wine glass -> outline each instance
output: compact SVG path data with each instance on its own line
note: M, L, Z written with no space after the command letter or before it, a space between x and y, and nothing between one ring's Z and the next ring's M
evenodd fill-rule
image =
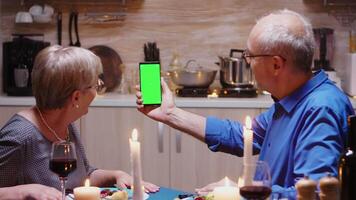
M77 164L76 153L74 143L67 141L57 141L52 144L52 149L50 161L50 170L57 174L58 175L61 182L62 199L65 200L66 197L65 192L65 181L67 180L67 176L76 169Z
M243 177L244 183L242 187L240 187L240 195L246 199L249 200L264 200L270 196L271 192L271 182L270 171L269 167L267 163L263 161L257 161L257 162L249 164L244 164L243 169Z

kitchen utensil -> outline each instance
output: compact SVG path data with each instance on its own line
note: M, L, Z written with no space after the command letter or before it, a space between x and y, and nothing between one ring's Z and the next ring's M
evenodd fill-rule
M74 44L72 38L72 25L74 18L74 12L70 12L69 19L69 26L68 30L69 32L69 46L74 46Z
M160 60L160 51L158 47L157 49L157 44L154 42L148 42L144 44L144 51L145 61L152 61L159 62Z
M60 46L62 43L62 12L58 12L57 17L57 41Z
M78 24L78 12L75 12L74 15L74 24L76 39L77 39L75 44L73 45L76 46L80 47L81 45L79 37Z
M221 62L217 64L220 66L220 81L221 85L225 88L234 88L239 87L244 88L254 86L254 81L252 72L251 68L242 57L242 52L243 54L244 50L238 49L231 49L230 52L230 56L228 57L219 56L220 61ZM234 53L240 53L240 56L236 57L234 57Z
M195 87L199 88L208 87L213 82L217 72L217 70L215 70L203 69L203 67L197 64L196 60L189 60L183 69L178 69L169 71L169 74L172 80L176 85L184 87ZM196 64L195 68L190 67L191 63L196 63Z
M122 61L119 55L116 51L109 47L104 45L95 45L97 46L90 47L89 50L90 50L96 54L101 60L103 67L103 75L102 79L106 88L106 91L110 92L117 88L120 84L122 76Z
M316 70L323 69L326 71L334 71L334 70L330 65L330 63L332 63L333 52L334 46L334 41L333 34L334 30L329 28L318 28L313 30L317 46L317 50L315 51L314 60L314 66L313 70Z

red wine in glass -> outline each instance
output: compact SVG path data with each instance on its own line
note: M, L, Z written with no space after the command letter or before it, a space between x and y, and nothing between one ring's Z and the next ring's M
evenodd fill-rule
M271 193L271 189L269 187L265 186L256 186L252 185L254 186L244 186L240 188L240 195L249 200L263 200L267 198L268 198Z
M76 169L77 165L76 152L75 148L74 143L67 141L59 141L53 143L52 146L51 158L50 159L49 166L50 170L57 174L61 183L62 199L63 200L67 199L66 198L65 193L65 183L67 179L67 176Z
M70 159L64 158L52 158L50 161L50 170L57 174L60 177L66 177L77 168L77 163L76 159L74 159L68 158Z

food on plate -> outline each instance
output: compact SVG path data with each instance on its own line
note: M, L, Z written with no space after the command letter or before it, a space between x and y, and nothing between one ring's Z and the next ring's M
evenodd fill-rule
M114 192L111 196L111 199L114 200L128 200L128 193L125 191L116 191L118 192Z
M112 195L115 191L113 191L109 189L103 189L101 192L100 196L102 197L100 198L105 198Z
M204 196L193 196L189 194L186 194L180 195L176 198L173 200L214 200L214 197L212 193L208 193L208 195Z

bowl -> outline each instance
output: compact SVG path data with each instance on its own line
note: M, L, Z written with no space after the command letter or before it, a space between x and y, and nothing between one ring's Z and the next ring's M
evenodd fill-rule
M42 6L36 4L32 6L31 6L29 10L29 13L34 16L35 15L41 15L43 11L43 10Z
M51 6L47 4L45 4L43 10L43 14L51 15L51 17L54 13L54 8Z
M33 21L33 19L30 13L28 12L23 12L21 11L17 13L15 18L15 22L18 23L32 23Z
M52 19L52 15L44 14L40 14L42 15L33 15L33 21L39 23L47 23L51 21Z

